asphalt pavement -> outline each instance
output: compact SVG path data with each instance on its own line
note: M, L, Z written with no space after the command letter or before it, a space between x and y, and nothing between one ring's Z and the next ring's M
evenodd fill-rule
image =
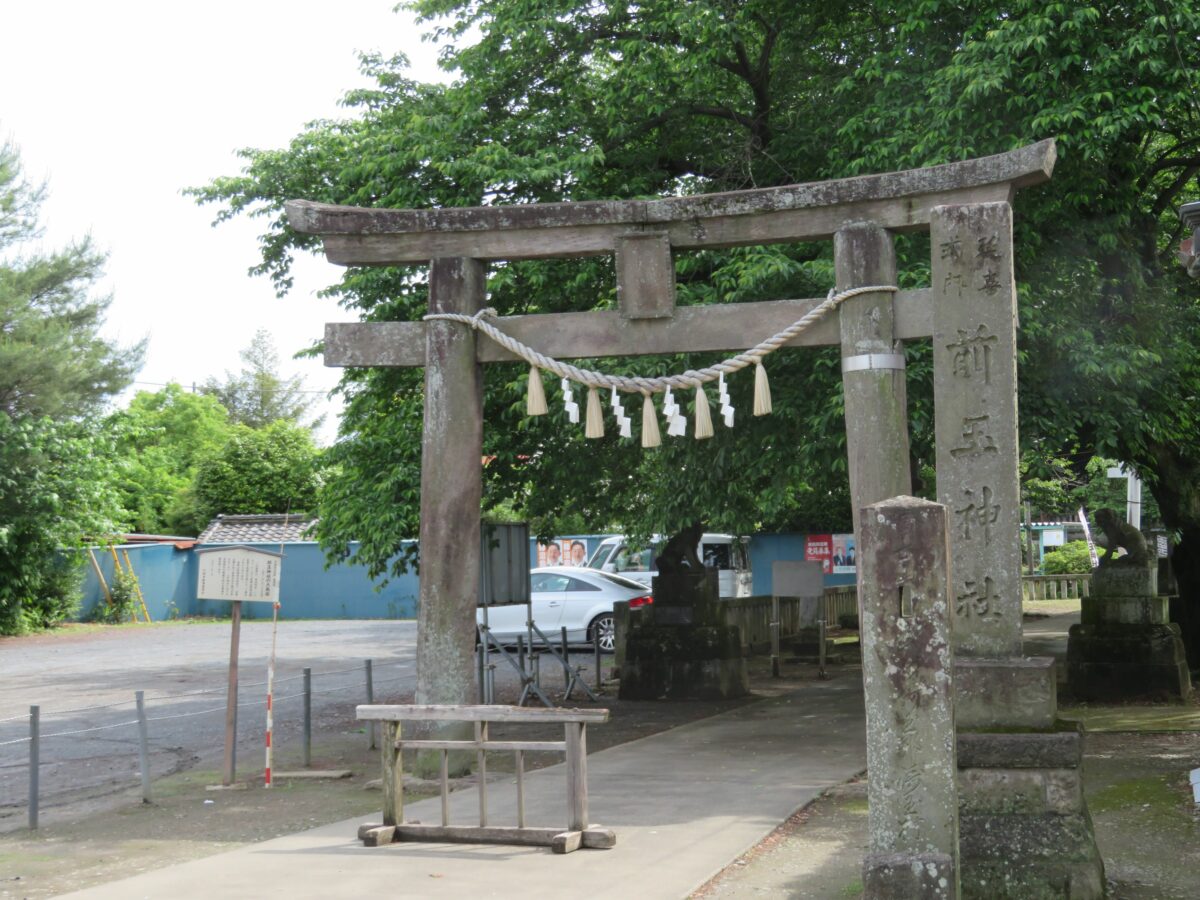
M325 898L337 896L562 898L589 897L679 898L688 895L827 788L840 783L866 768L861 673L850 666L826 682L814 682L801 690L588 755L591 822L615 829L618 844L611 850L582 850L560 857L548 849L493 845L401 843L365 849L355 837L360 820L348 820L67 895L91 900L170 897L176 900L251 897ZM566 826L564 767L559 765L526 775L527 821L532 826ZM488 824L515 824L515 791L509 775L491 782ZM451 795L451 823L477 824L477 791L465 789ZM439 799L405 805L406 821L440 822Z
M41 804L47 820L81 799L104 797L139 783L135 691L143 690L148 721L150 769L154 778L199 766L218 769L223 755L231 628L228 622L178 623L149 627L78 631L0 640L0 831L23 825L28 794L29 706L40 706L41 756ZM303 669L312 669L312 714L315 731L332 718L344 719L352 704L365 702L365 660L372 659L375 697L384 701L415 688L415 621L370 620L366 621L280 621L276 638L275 722L277 747L299 739L302 726ZM267 665L273 636L270 621L243 621L240 635L238 746L239 773L259 771L263 754Z

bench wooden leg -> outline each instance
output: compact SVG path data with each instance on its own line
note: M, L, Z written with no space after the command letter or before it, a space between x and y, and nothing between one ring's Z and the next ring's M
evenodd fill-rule
M565 724L565 735L566 751L565 755L568 798L568 832L581 832L588 827L588 803L586 753L586 724L573 722Z
M400 722L383 722L381 748L383 804L383 824L389 826L394 826L403 822L402 775L402 751L397 745L400 738Z

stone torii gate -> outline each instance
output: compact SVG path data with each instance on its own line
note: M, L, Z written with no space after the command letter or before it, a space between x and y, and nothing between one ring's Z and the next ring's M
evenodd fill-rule
M672 251L833 238L837 289L896 284L893 232L930 231L932 276L930 289L859 294L788 346L840 345L855 536L863 506L911 492L903 341L933 338L938 498L950 511L956 711L960 731L960 791L963 797L962 856L965 895L1003 896L996 885L1012 881L1016 897L1029 885L1013 883L1014 853L1034 832L1055 858L1030 876L1041 884L1075 882L1073 896L1100 896L1084 891L1100 864L1078 786L1078 743L1055 756L1014 738L1013 729L1050 730L1057 712L1052 660L1022 658L1015 328L1017 312L1013 272L1011 199L1018 189L1048 180L1056 158L1052 140L1002 154L929 168L792 186L655 200L583 202L427 210L362 209L293 201L286 204L289 223L300 233L321 235L328 260L345 266L431 263L429 312L473 315L484 306L487 261L615 254L619 310L506 317L491 321L505 333L557 359L741 350L793 323L821 302L817 299L676 307ZM329 366L424 366L426 388L420 518L421 565L417 703L469 703L473 693L474 607L478 593L483 421L481 364L517 359L510 352L457 322L327 324L324 359ZM1029 777L1029 753L1039 754L1042 799L1014 816L1008 784ZM1052 784L1070 783L1071 799L1054 805ZM1069 816L1072 839L1055 837L1064 827L1046 816ZM962 752L964 738L975 741L975 751Z

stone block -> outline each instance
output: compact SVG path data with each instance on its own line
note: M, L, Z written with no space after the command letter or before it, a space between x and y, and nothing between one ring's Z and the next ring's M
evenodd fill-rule
M654 622L664 624L685 624L679 619L686 619L686 623L707 626L721 624L725 615L719 604L718 571L707 569L702 572L695 573L688 571L660 574L651 579L655 603L648 609Z
M1045 728L1053 725L1057 710L1057 692L1053 657L1022 657L1006 659L960 658L954 664L955 717L959 730L986 730L990 728Z
M951 857L945 854L868 854L864 862L863 871L863 897L867 900L954 900L959 896L957 875Z
M1179 626L1174 624L1141 625L1108 623L1097 625L1076 624L1069 631L1067 665L1069 691L1082 700L1116 700L1143 697L1187 698L1191 693L1191 679Z
M1017 813L1028 814L1057 813L1061 814L1078 813L1083 809L1082 781L1079 768L1047 769L973 768L960 769L958 785L959 789L960 809L961 813Z
M957 738L957 760L959 769L977 768L1044 769L1078 768L1082 762L1082 731L1078 723L1071 723L1062 730L1018 733L958 733Z
M944 853L949 861L956 858L958 805L956 784L954 704L949 674L952 663L950 643L950 587L946 509L939 504L910 497L898 497L862 508L859 553L867 743L869 853L917 860ZM923 896L906 893L867 894L871 896ZM904 869L905 885L914 883Z
M1090 586L1090 594L1092 598L1153 596L1157 594L1157 565L1145 566L1126 566L1115 564L1107 564L1093 570Z
M1095 843L1090 817L1083 811L1071 814L1044 813L1039 815L980 813L964 813L960 818L961 876L962 897L972 900L1089 900L1106 895L1103 862Z
M695 698L700 699L726 699L744 696L749 693L749 679L745 658L694 660L665 657L657 659L626 659L622 669L619 691L619 699L647 700Z
M1165 624L1169 621L1168 616L1169 598L1165 596L1093 596L1083 599L1081 611L1081 623L1085 625L1120 624Z

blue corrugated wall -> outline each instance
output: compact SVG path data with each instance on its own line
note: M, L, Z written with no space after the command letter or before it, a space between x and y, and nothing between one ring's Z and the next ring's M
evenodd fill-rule
M773 593L773 562L778 561L803 561L805 557L805 535L796 533L783 533L779 534L758 534L751 537L749 551L753 581L753 595L768 596ZM825 574L824 581L826 587L854 585L856 580L855 573Z
M378 582L368 579L365 568L350 561L324 569L324 556L316 543L285 544L280 593L280 617L294 619L392 619L415 618L419 580L413 571L393 579L380 591L374 590ZM118 553L127 550L152 619L157 621L182 616L228 616L230 603L195 599L197 567L195 554L190 550L176 550L172 543L118 547ZM85 620L104 598L94 571L85 559L87 568L79 617ZM244 618L271 618L270 604L247 603L242 606ZM106 579L112 578L113 559L106 549L95 548L94 552ZM279 544L251 544L263 549L278 551Z
M419 581L412 571L391 580L380 592L375 589L378 582L368 579L365 568L350 561L325 569L323 554L316 543L285 543L281 585L281 619L393 619L416 618ZM230 607L227 602L196 600L196 555L190 550L178 550L170 543L117 548L128 552L153 621L185 616L228 616ZM751 537L749 552L753 574L753 594L768 595L772 594L772 563L777 560L804 560L804 534L761 534ZM79 618L87 619L103 595L91 564L84 560L86 575ZM107 580L112 578L113 560L107 549L96 547L93 551ZM268 604L246 603L242 612L245 618L270 618L271 612ZM570 535L560 539L581 539L587 544L589 556L606 535ZM826 585L854 584L854 575L826 575ZM530 541L530 565L536 565L536 541ZM254 544L262 549L278 551L279 544Z

